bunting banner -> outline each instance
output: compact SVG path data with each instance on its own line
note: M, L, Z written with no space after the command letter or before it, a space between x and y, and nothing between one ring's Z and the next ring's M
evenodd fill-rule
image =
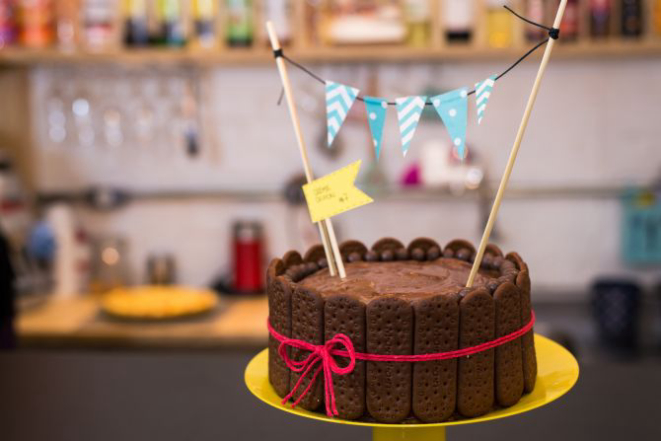
M480 125L483 118L485 110L492 91L495 84L496 75L493 75L481 82L475 84L476 105L477 115L477 121Z
M460 159L464 159L466 152L465 146L466 142L467 118L467 97L468 92L467 88L460 88L447 93L435 96L431 100L433 105L446 127L451 138L453 144L456 148Z
M387 100L375 97L365 96L364 100L369 126L372 136L372 140L375 150L376 160L379 160L382 144L382 139L388 104L387 105Z
M358 89L329 81L326 81L326 99L328 138L328 147L330 147L354 102L359 93Z
M426 102L428 97L424 96L409 96L407 97L398 98L395 100L400 132L403 156L406 156Z
M285 55L281 48L273 51L276 59L282 58L314 79L325 86L327 114L327 144L331 146L347 115L356 100L364 101L376 157L378 161L382 148L384 125L388 106L396 107L403 156L407 154L425 106L431 103L446 126L457 154L462 160L466 157L467 95L475 94L477 122L481 124L488 103L496 82L504 77L524 60L547 43L559 39L559 30L527 19L506 6L506 9L516 17L527 23L548 31L548 37L538 42L499 74L490 76L474 84L474 89L461 88L432 98L432 102L428 102L426 96L408 96L390 100L378 97L364 97L359 95L359 89L326 80L309 68ZM282 101L284 94L284 88L278 102Z

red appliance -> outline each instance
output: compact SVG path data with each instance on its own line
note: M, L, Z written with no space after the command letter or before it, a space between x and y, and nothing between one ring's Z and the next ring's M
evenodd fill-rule
M234 290L243 293L254 293L263 291L264 287L263 254L263 228L261 223L253 221L236 221L233 227L234 273Z

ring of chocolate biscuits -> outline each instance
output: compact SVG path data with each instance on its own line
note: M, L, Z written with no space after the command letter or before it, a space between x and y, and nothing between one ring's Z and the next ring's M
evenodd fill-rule
M341 332L352 339L356 352L406 355L444 352L477 345L514 332L531 320L530 278L527 265L516 252L503 255L499 247L489 244L481 264L484 269L497 271L500 276L485 287L458 289L456 293L431 296L414 302L392 296L375 299L367 303L351 296L341 295L324 298L296 283L328 266L322 245L311 247L302 258L297 251L289 251L280 259L272 259L267 271L267 287L271 325L280 334L319 345ZM337 409L342 419L372 419L385 423L398 423L410 420L429 423L483 415L497 407L516 405L523 394L533 390L537 372L533 330L519 339L466 358L413 363L375 362L358 361L350 374L333 377ZM407 246L392 238L382 238L369 249L359 241L346 241L339 246L345 262L406 260L432 261L441 257L473 262L476 252L474 245L464 240L455 240L442 247L432 239L418 237ZM300 378L300 374L290 371L278 354L279 341L269 337L269 379L277 394L284 398ZM307 410L320 410L323 403L323 380L321 376L299 405ZM293 361L302 359L306 355L302 350L287 348ZM310 379L304 378L300 390L306 390Z

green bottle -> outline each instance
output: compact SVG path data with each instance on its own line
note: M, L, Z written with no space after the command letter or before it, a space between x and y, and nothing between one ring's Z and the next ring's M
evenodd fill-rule
M186 41L184 30L182 7L180 0L158 0L158 7L160 39L162 43L168 46L181 46L185 45Z
M246 47L252 45L254 34L253 11L253 5L251 0L226 0L227 15L228 19L227 28L227 42L229 46L236 47Z

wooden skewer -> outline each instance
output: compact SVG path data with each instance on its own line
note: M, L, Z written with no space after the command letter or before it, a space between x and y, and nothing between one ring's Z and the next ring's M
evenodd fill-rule
M480 266L490 236L512 171L514 166L519 149L541 84L542 79L550 58L555 43L555 39L549 39L544 52L537 75L530 94L519 129L517 134L503 175L480 243L466 286L472 287ZM562 20L567 2L567 0L561 0L554 21L553 28L559 28Z
M343 279L346 277L346 273L339 247L334 230L330 217L322 221L325 225L331 245L332 253L335 258L335 262L340 278Z
M286 66L282 57L276 57L276 62L284 89L287 103L296 137L303 164L307 182L311 183L314 179L309 163L306 146L303 137L299 119L293 96L292 90L287 71ZM330 274L334 276L339 272L340 278L345 278L346 274L339 248L332 224L330 218L317 223L324 248L327 261L328 261ZM281 50L281 47L272 22L268 21L266 26L273 51Z

